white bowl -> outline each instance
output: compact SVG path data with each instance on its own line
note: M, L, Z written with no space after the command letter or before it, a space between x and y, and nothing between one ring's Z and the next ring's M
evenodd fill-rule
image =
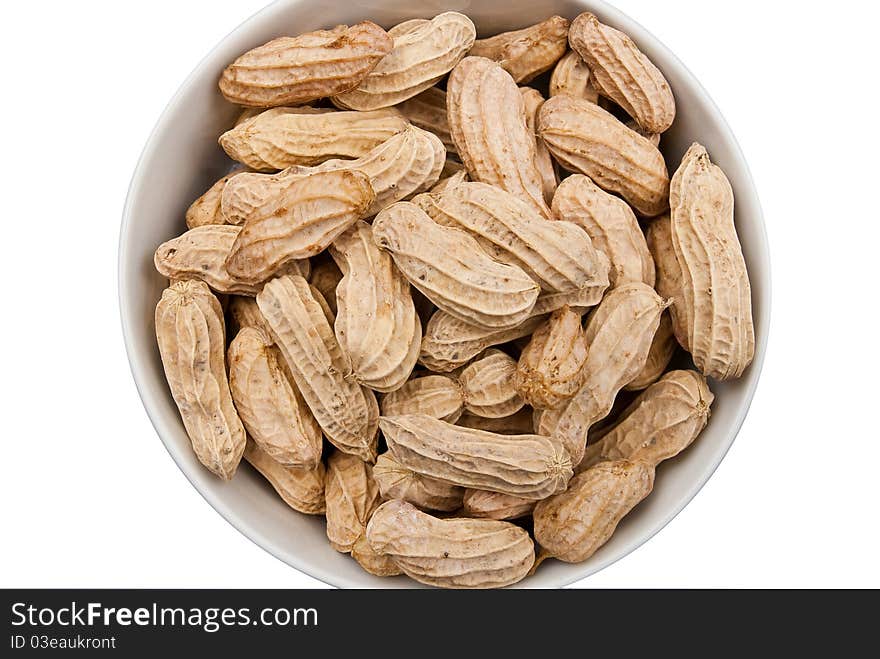
M133 177L123 217L119 259L119 285L123 330L132 372L148 415L175 462L205 499L238 530L279 559L320 580L341 587L410 587L416 584L403 577L383 580L365 573L354 561L330 548L322 519L293 513L253 470L243 463L234 481L225 484L203 468L196 459L165 380L154 334L154 308L167 282L153 270L153 251L162 242L185 231L184 214L189 204L223 173L229 164L217 143L217 137L229 127L239 112L218 93L217 82L224 67L245 51L278 36L369 19L388 27L404 19L432 16L444 10L459 9L472 18L481 35L522 27L556 14L572 18L586 9L631 36L668 78L677 98L678 114L673 128L663 137L662 148L672 172L690 143L700 141L729 177L736 195L736 221L751 279L757 343L755 361L739 381L710 384L716 396L710 423L697 442L678 458L659 467L654 493L621 523L613 538L585 563L571 565L550 560L521 584L528 587L559 587L588 576L628 554L664 527L693 497L712 474L731 445L745 417L757 385L767 344L771 290L768 245L759 201L743 155L717 107L683 64L644 28L604 2L591 0L468 0L401 3L397 0L367 0L328 2L324 0L279 0L245 22L225 39L200 63L170 102L149 139Z

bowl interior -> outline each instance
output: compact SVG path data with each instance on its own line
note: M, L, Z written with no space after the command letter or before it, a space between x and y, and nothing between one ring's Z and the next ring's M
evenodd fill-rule
M768 245L759 203L747 166L730 129L705 91L675 56L639 25L604 2L585 0L459 0L448 2L425 1L405 7L394 0L359 0L329 3L322 0L280 0L257 14L223 40L197 67L167 107L146 147L133 179L122 223L119 260L120 298L123 328L132 371L149 416L174 460L210 504L236 528L279 559L325 582L342 587L412 587L414 583L404 578L380 579L363 572L353 560L330 549L322 520L292 512L245 462L232 483L224 483L205 470L195 457L166 384L154 334L153 310L167 282L152 267L153 252L160 243L185 231L184 214L189 204L228 169L230 163L217 144L217 137L232 124L239 111L220 97L216 83L223 68L243 52L277 36L369 19L388 27L404 19L429 16L455 8L471 16L481 37L527 25L557 13L570 18L591 9L600 19L627 32L667 76L677 98L678 116L672 129L663 136L661 147L672 172L691 142L700 141L729 176L736 195L736 221L751 278L757 340L756 359L743 378L731 383L709 383L716 396L710 423L698 441L681 456L659 467L654 493L624 520L611 540L584 564L572 565L547 560L538 572L520 584L527 587L558 587L586 577L634 550L669 522L702 487L729 448L745 416L758 381L767 341L770 290Z

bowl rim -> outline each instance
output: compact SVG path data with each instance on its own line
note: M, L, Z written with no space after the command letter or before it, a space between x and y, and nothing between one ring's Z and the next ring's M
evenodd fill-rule
M137 161L128 189L123 209L118 243L117 284L122 334L130 369L140 398L151 424L171 457L192 486L213 509L245 537L283 563L332 587L345 588L364 588L363 584L331 572L312 562L306 563L298 554L285 551L273 540L254 528L221 500L198 484L193 471L181 458L177 448L166 439L166 421L142 375L146 369L130 328L133 301L125 295L125 270L128 259L127 237L130 229L134 201L143 183L146 163L157 149L157 136L163 133L187 89L204 74L203 70L228 40L249 30L254 22L280 11L284 6L301 0L275 0L251 15L217 42L184 79L164 108L150 133ZM738 140L720 109L699 80L665 43L627 14L603 0L590 0L594 6L617 23L632 26L664 53L692 82L692 88L716 117L722 140L728 143L748 186L747 192L753 199L755 212L751 222L759 235L759 248L754 258L761 262L763 275L760 281L755 281L750 272L750 279L761 287L760 311L764 320L756 333L755 357L749 367L750 379L734 421L727 430L727 442L704 469L701 477L693 481L667 514L614 554L594 563L583 564L582 570L572 570L554 584L561 588L583 580L629 555L655 536L683 511L714 474L734 443L749 412L762 374L770 332L772 305L772 262L763 210L750 168Z

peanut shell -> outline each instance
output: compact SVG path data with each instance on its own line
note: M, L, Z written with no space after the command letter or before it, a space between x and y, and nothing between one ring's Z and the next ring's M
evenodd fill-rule
M381 503L378 487L372 475L372 466L362 461L359 457L336 451L328 459L325 481L326 515L327 524L326 531L331 547L342 553L350 553L358 540L364 535L367 523L375 510Z
M481 518L499 520L513 520L531 515L536 505L535 501L520 498L515 496L479 490L467 489L464 494L462 505L462 511L465 516L473 518Z
M538 113L545 100L539 91L530 87L521 87L520 91L523 98L527 126L530 132L535 135L536 143L536 165L542 180L542 186L545 203L549 205L552 201L556 188L559 184L559 175L558 168L543 140L537 135L536 126Z
M566 51L569 25L569 21L561 16L552 16L544 21L520 30L502 33L492 37L477 40L469 54L484 57L499 63L504 69L510 73L515 81L525 83L530 81L542 73L551 69Z
M457 153L450 131L447 114L447 107L446 92L438 87L429 87L429 88L415 96L401 103L396 107L413 125L430 132L440 138L448 154L453 154Z
M533 410L529 407L524 407L517 412L509 416L498 418L489 418L467 413L461 415L456 424L463 427L504 435L524 435L535 434L533 422Z
M514 386L514 377L518 363L505 353L498 350L489 350L482 358L473 362L462 371L459 377L466 410L472 414L489 418L501 418L508 417L520 410L525 404Z
M566 94L594 103L598 103L598 93L591 82L591 73L590 69L577 52L569 51L558 62L554 68L549 85L549 93L550 97Z
M244 454L245 460L265 478L285 503L298 512L311 515L323 515L325 511L325 500L324 491L325 469L323 463L319 461L314 469L307 469L284 466L272 459L251 440L247 444Z
M676 351L677 345L674 335L670 313L668 309L662 314L660 324L651 345L645 366L636 378L623 388L627 391L641 391L656 382L664 373Z
M424 510L434 510L444 512L455 511L461 507L464 488L449 484L423 476L405 467L393 459L389 453L384 453L378 457L374 470L374 476L384 499L398 499L406 501Z
M222 192L228 181L242 172L242 168L237 167L214 183L210 188L191 204L186 213L185 219L187 227L191 229L205 225L226 224L220 206Z
M335 317L338 309L336 292L343 275L339 268L332 259L326 259L312 267L309 283L320 292L330 308Z
M464 397L461 386L457 380L443 375L429 375L411 379L400 388L383 396L380 406L382 416L393 416L415 414L424 414L454 424L461 416L464 405Z

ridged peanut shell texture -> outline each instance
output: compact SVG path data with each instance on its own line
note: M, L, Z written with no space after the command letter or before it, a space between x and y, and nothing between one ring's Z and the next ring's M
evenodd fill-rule
M531 87L521 87L520 90L523 100L527 126L528 130L535 136L536 144L536 158L535 163L541 177L545 203L550 204L555 190L559 183L559 177L558 168L549 151L543 141L537 134L537 115L545 100L539 91Z
M367 528L367 540L376 553L390 556L395 564L407 575L420 583L445 588L497 588L513 584L525 577L534 563L534 544L526 531L508 522L489 520L451 519L440 520L420 511L409 503L397 499L382 504L374 514Z
M462 60L451 73L447 85L447 105L450 130L458 152L472 180L490 184L505 190L525 201L544 217L551 218L550 210L544 199L543 179L536 163L536 143L534 133L528 129L523 98L511 75L487 58L469 56Z
M411 503L421 509L448 512L455 511L461 507L464 493L464 488L426 477L407 468L394 460L387 452L378 457L373 472L383 498L387 500L398 499Z
M245 460L264 477L284 502L293 509L303 514L316 515L323 515L326 509L324 492L325 470L323 462L318 462L316 468L308 469L284 466L271 458L251 440L247 442L244 456Z
M382 416L394 416L416 414L422 414L454 424L461 416L464 406L464 396L461 385L456 379L442 375L429 375L410 380L397 390L387 394L382 399L380 405Z
M705 377L695 371L681 370L668 373L647 389L622 413L621 417L615 424L591 441L579 469L584 470L600 462L624 459L656 465L679 454L689 446L707 425L714 396L708 387Z
M580 314L565 306L551 315L550 319L536 330L520 357L513 382L516 389L527 403L537 409L553 409L559 407L578 392L584 379L584 368L587 358L587 345Z
M590 288L596 292L593 304L597 304L608 285L608 259L595 249L589 235L575 224L559 221L550 222L533 210L530 206L511 194L487 184L465 182L452 187L439 194L421 195L414 200L436 223L465 230L475 238L487 253L497 260L521 268L547 292L567 292Z
M754 357L755 343L749 278L734 221L734 198L730 183L720 168L712 163L704 147L695 143L687 152L673 178L670 196L671 213L670 234L677 267L673 273L661 275L665 279L674 279L677 273L681 274L681 296L675 302L678 317L686 319L687 345L697 367L703 374L721 381L740 377Z
M476 29L468 16L455 12L445 12L429 20L412 22L404 29L391 29L394 45L392 51L382 59L372 72L352 90L335 96L332 101L339 106L359 110L369 110L391 106L417 95L437 82L455 66L473 45L476 35Z
M602 189L619 195L632 206L639 215L652 218L668 209L669 181L668 172L662 154L651 141L628 128L610 113L593 103L567 95L558 95L546 101L539 112L538 133L559 163L570 171L587 175Z
M340 347L322 308L315 299L306 281L300 276L286 276L271 280L257 297L257 303L289 368L294 381L328 440L340 450L357 456L366 462L375 460L377 443L378 405L372 392L356 383L351 376L351 364L349 358Z
M335 322L335 335L341 347L350 357L355 379L363 385L377 391L388 392L399 388L405 383L416 364L422 337L422 326L411 297L409 283L396 268L390 255L379 248L374 241L372 227L364 222L358 222L334 241L329 250L344 276L337 287L337 312Z
M556 218L579 225L590 237L595 248L605 254L611 262L609 277L612 286L628 281L641 281L653 287L655 282L655 265L642 230L631 208L620 198L605 192L585 175L571 175L556 190L552 203L552 209Z
M651 464L623 461L601 463L573 478L566 492L538 503L534 512L534 534L542 555L554 557L564 562L575 563L585 561L610 539L621 519L626 515L653 490L654 468Z
M675 339L671 317L669 308L662 314L660 324L652 342L645 365L637 377L624 387L626 391L641 391L657 381L665 372L677 349L678 345Z
M327 535L332 547L343 554L351 552L357 541L364 533L370 517L381 502L379 490L372 474L372 466L355 456L335 451L328 460L326 471L325 489L327 528Z
M336 290L343 276L337 265L331 259L327 258L326 260L322 260L312 267L311 275L308 278L310 285L317 289L324 298L335 317L338 307L337 308Z
M261 449L273 459L284 465L305 468L315 468L321 458L323 437L320 428L299 393L288 379L280 362L281 358L270 337L264 330L246 326L237 333L228 350L228 364L230 389L238 412L249 434Z
M568 37L571 46L583 59L591 69L593 84L602 95L614 101L650 133L663 133L673 124L676 111L674 98L669 84L661 72L636 45L629 36L601 22L591 13L583 13L572 22Z
M222 479L230 480L235 473L245 448L246 434L233 402L227 379L225 361L225 329L222 310L217 299L203 282L192 280L175 283L164 291L155 311L155 327L160 354L169 386L196 455L202 464Z
M250 277L245 279L231 274L225 264L241 232L241 227L225 225L205 225L191 229L183 234L159 246L154 255L154 264L158 272L167 278L175 280L190 279L198 279L203 281L215 291L227 294L255 295L261 290L263 281L268 277L254 279ZM278 271L289 272L301 272L308 267L308 262L291 260L278 265Z
M520 410L525 404L514 386L514 377L518 363L508 355L498 350L488 350L486 355L467 366L459 376L466 410L472 414L488 418L502 418L510 416Z
M186 213L185 219L187 227L191 229L201 226L212 224L227 224L221 213L221 195L228 181L240 173L242 168L239 167L217 180L210 188L191 204Z
M458 486L510 494L538 501L564 489L573 472L569 455L560 443L550 438L536 435L501 435L460 427L423 415L407 415L380 418L380 426L392 457L402 465L422 475Z
M585 332L587 346L587 359L584 365L585 379L579 391L559 409L542 413L538 433L551 435L563 442L572 457L573 464L577 465L583 457L590 426L609 415L618 392L636 377L644 368L653 338L659 326L661 314L668 304L649 287L641 282L630 282L617 287L609 293L589 318Z
M462 502L462 509L465 516L473 518L480 518L500 520L509 520L518 519L532 514L537 502L510 495L471 489L466 490Z
M451 136L447 114L447 105L446 92L438 87L430 87L417 95L401 103L397 108L413 125L437 135L441 140L448 153L456 154L456 148Z
M518 82L526 83L554 66L567 50L569 21L561 16L552 16L544 21L520 30L502 33L489 38L477 40L469 54L484 57L499 63Z
M363 217L376 198L367 175L360 172L343 170L318 173L294 180L273 202L248 221L241 230L225 263L228 272L243 281L260 282L273 275L288 261L317 255L350 226Z
M571 51L561 58L554 68L549 85L549 93L550 97L566 94L594 103L598 103L598 93L591 83L591 72L588 66L577 52Z
M438 307L463 320L483 326L502 329L516 327L530 315L541 289L522 269L495 261L481 249L476 240L463 230L438 225L417 206L407 201L389 206L377 216L373 224L374 239L381 248L391 253L398 268L410 282Z
M414 126L409 127L395 135L357 160L329 160L314 168L294 168L290 174L304 175L333 170L357 170L368 176L376 198L364 215L374 215L388 206L432 187L439 179L446 157L445 150L438 136Z
M220 82L220 90L230 102L249 107L274 107L286 105L299 105L355 88L393 48L393 39L381 28L368 20L349 27L339 26L331 30L320 30L293 37L279 37L242 55L223 72Z
M398 112L391 109L368 112L338 112L327 109L303 108L275 108L261 113L240 124L220 137L219 143L230 157L257 171L276 171L295 165L315 165L332 158L358 158L365 155L372 149L406 128L409 122Z

